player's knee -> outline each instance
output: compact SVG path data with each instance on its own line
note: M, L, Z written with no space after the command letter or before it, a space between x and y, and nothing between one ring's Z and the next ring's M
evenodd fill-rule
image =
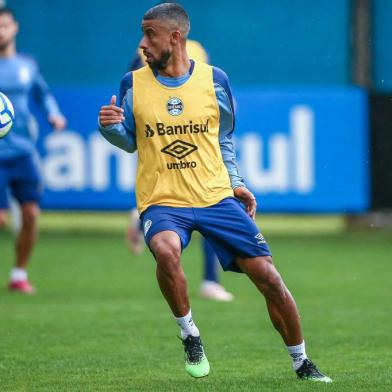
M37 221L39 216L39 208L37 205L33 204L29 204L28 206L23 206L22 209L22 218L23 226L26 227L31 228L35 227Z
M163 240L154 242L153 251L158 264L162 263L174 265L179 263L181 251L181 248L179 244L169 241Z
M168 247L159 249L155 255L157 265L157 269L159 273L165 276L170 279L175 279L179 277L182 269L180 260L180 256L178 252L175 248L171 247L167 248Z
M279 273L275 270L268 274L266 283L268 286L270 290L276 291L278 292L282 290L283 288L283 282L281 277Z
M268 256L264 258L264 264L263 285L265 288L266 293L270 293L276 297L284 296L284 284L282 279L279 273L276 269L272 262L272 257Z

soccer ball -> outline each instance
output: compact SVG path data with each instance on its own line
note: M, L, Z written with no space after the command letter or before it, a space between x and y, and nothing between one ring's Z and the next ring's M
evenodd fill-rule
M7 135L11 128L13 124L14 118L14 109L11 103L7 97L7 96L0 92L0 138L1 138Z

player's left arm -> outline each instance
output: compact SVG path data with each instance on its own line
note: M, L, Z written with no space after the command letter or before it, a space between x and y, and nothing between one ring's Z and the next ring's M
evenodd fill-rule
M227 76L223 71L214 67L214 86L220 112L220 123L219 140L222 157L230 178L232 188L234 192L234 196L243 202L250 217L255 218L257 204L254 196L246 187L243 179L239 173L234 144L233 141L233 134L235 122L234 104L232 96L231 90Z
M33 96L38 103L43 107L47 115L48 122L52 125L55 130L61 130L65 128L66 124L66 120L64 116L61 112L58 105L56 100L50 91L49 87L37 68L36 67L32 88L32 92Z

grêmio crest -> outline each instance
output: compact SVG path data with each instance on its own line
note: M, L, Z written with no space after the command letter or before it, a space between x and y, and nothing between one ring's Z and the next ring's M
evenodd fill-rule
M184 106L182 101L179 98L175 97L171 97L167 102L166 107L169 114L173 116L177 116L181 114L183 111Z

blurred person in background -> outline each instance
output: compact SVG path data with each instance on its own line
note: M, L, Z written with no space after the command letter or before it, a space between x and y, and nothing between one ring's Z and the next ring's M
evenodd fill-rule
M202 236L201 242L203 257L203 279L200 286L199 291L200 296L204 298L228 302L234 299L233 294L227 291L219 282L219 263L216 255L212 247L206 239ZM141 229L139 215L136 208L130 212L129 219L129 223L126 235L126 240L130 251L135 254L141 253L144 247L144 240L142 228ZM195 40L187 39L186 44L186 49L190 59L207 63L209 62L208 54L201 44ZM139 48L130 66L130 71L134 71L146 65L142 50ZM120 93L120 102L122 102L127 90L132 86L123 84Z
M127 90L121 109L116 104L116 96L112 97L109 105L102 106L99 115L100 132L111 143L128 152L138 151L138 167L136 192L138 209L141 213L145 239L156 260L156 275L161 291L167 302L179 327L185 355L185 370L190 376L198 378L209 375L210 368L201 339L199 330L192 315L187 289L186 279L181 263L181 253L189 242L193 230L197 230L211 242L222 266L226 270L245 273L265 298L270 318L286 345L293 369L300 379L321 382L332 382L307 358L299 314L294 300L274 265L268 245L255 223L256 201L253 195L246 187L238 172L232 138L234 127L233 101L227 75L221 70L204 63L189 60L186 50L186 41L190 28L189 16L182 7L174 3L165 3L150 9L144 14L142 22L143 37L140 44L149 66L126 75L121 83L133 86Z
M12 270L8 287L11 290L28 294L32 294L35 290L28 280L27 267L37 236L37 221L39 214L39 202L42 190L42 186L40 178L38 156L35 145L37 130L36 123L30 111L28 103L31 97L46 111L49 123L57 130L63 129L66 124L65 118L61 113L54 98L50 93L47 85L40 73L37 64L33 59L17 53L16 48L16 37L19 27L14 14L9 8L0 7L0 91L6 94L14 106L15 118L12 129L4 138L0 139L0 229L6 225L7 211L9 207L9 196L13 197L20 206L21 226L16 235L15 254L15 264Z

